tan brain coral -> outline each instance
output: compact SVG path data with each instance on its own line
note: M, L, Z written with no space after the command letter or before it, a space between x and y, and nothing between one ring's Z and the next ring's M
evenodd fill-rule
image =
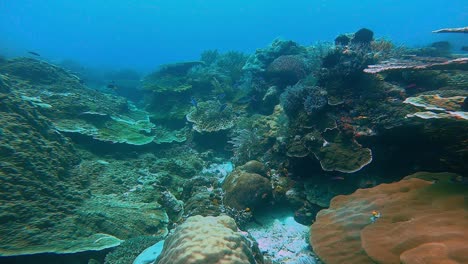
M431 174L429 178L438 178L439 182L435 183L416 178L412 178L389 184L384 184L368 189L361 189L349 196L338 196L333 199L329 209L321 211L311 229L311 242L316 252L327 264L340 263L382 263L387 264L396 263L416 264L423 263L468 263L468 207L466 199L468 192L468 187L460 184L452 184L447 178L454 178L453 174ZM373 210L379 211L382 217L372 224L369 219ZM420 174L423 179L429 175Z
M163 250L156 263L161 264L229 264L248 264L263 263L262 260L256 261L251 249L250 241L242 234L237 229L235 221L231 218L225 215L216 217L208 216L209 217L194 216L187 219L183 224L178 227L172 235L168 237L164 244Z

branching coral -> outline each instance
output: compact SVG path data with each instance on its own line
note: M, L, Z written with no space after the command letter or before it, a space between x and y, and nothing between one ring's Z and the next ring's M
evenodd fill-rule
M318 111L324 107L327 103L326 92L325 90L315 86L306 86L300 83L293 86L288 87L284 93L280 96L281 104L286 114L290 117L294 117L298 115L301 111L305 111L308 114L312 114Z
M232 144L232 149L234 154L233 158L236 163L241 162L245 162L252 159L257 150L256 151L256 146L258 146L261 139L260 134L259 136L256 129L249 130L247 129L240 129L242 130L235 131L234 135L228 143Z

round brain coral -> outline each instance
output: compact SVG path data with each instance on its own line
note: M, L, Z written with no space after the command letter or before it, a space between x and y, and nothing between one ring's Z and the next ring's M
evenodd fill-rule
M279 78L284 79L288 79L289 84L293 84L307 75L307 66L302 56L296 55L284 55L275 59L268 67L267 72L270 76Z
M468 207L466 199L468 192L468 186L452 183L446 179L451 178L454 174L440 173L438 174L429 174L429 178L438 179L437 183L415 178L406 179L396 183L384 184L368 189L361 189L350 195L335 197L331 202L330 209L321 210L317 216L317 221L311 227L311 243L315 251L327 264L342 263L358 263L362 264L371 263L395 264L402 263L408 264L431 263L468 263ZM371 224L370 217L373 210L380 212L381 217ZM416 177L428 178L427 172Z
M250 249L251 248L250 241L242 234L238 232L236 223L232 218L225 216L211 217L194 216L187 219L182 225L178 226L174 233L166 239L163 250L156 263L161 264L247 264L263 263L256 261L254 255Z

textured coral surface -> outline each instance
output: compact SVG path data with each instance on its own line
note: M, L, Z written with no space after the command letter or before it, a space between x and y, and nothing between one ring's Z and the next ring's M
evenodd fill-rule
M468 263L468 216L466 200L468 189L465 185L451 183L447 178L453 178L454 174L429 174L429 178L437 179L436 183L416 178L412 178L389 184L384 184L368 189L360 189L351 195L335 197L331 202L330 209L323 210L318 214L316 222L311 227L311 243L316 253L327 263L434 263ZM372 224L370 218L373 210L380 212L382 216ZM417 176L428 178L428 173Z
M189 218L181 225L174 232L165 242L163 251L157 261L158 264L164 264L168 263L173 264L231 264L257 263L250 249L249 242L237 229L235 221L231 218L227 216L210 217L195 216Z

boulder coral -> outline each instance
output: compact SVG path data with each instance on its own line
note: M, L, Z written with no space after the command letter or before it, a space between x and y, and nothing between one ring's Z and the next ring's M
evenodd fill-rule
M285 80L290 84L295 84L299 80L303 78L307 75L307 66L303 57L298 55L284 55L277 58L272 62L271 62L267 68L267 72L272 78L276 78L280 79Z
M278 39L276 39L267 47L263 49L257 49L255 53L250 56L247 61L243 67L244 71L258 72L262 72L266 71L268 65L274 61L277 58L283 55L295 55L300 54L305 52L305 48L297 43L293 41L289 41Z
M271 198L272 187L270 181L266 177L266 175L257 174L264 171L264 166L259 162L255 161L251 161L242 166L236 168L225 180L222 187L225 192L224 200L224 204L238 210L243 210L247 208L254 209L266 204Z
M168 237L165 241L163 250L155 263L162 264L168 263L173 264L219 264L228 263L230 264L263 263L263 259L257 252L250 249L253 247L258 249L255 244L240 232L239 232L234 219L224 215L216 217L208 216L209 217L196 216L190 217L181 225L177 227L173 234Z
M460 176L448 173L420 173L398 182L380 185L369 189L360 189L350 195L341 195L332 199L330 208L319 212L316 221L311 228L310 242L316 252L322 260L329 264L338 263L374 263L391 264L403 263L407 264L426 263L468 263L468 215L466 197L468 193L468 189L465 185L453 183L452 179ZM370 218L373 211L379 212L381 216L373 224ZM429 178L433 181L422 180Z

